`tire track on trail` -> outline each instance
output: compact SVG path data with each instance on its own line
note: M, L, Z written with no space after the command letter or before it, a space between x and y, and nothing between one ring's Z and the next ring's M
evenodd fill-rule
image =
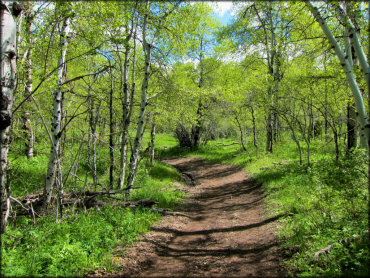
M248 276L263 277L270 277L285 276L281 266L282 260L282 252L278 245L274 228L279 217L266 218L263 202L264 194L259 183L248 177L246 173L235 166L209 163L201 158L191 158L170 159L163 161L173 166L188 177L186 189L188 196L176 210L177 214L164 216L161 222L154 225L149 233L142 237L140 241L126 251L127 258L120 258L121 270L113 275L123 277L204 277L244 277Z

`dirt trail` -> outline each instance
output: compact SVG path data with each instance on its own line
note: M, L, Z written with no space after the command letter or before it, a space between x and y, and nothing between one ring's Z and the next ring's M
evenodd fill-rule
M268 277L284 276L281 266L281 251L278 246L273 229L276 225L277 217L267 218L264 213L263 206L264 195L259 184L248 177L245 172L234 166L219 164L212 164L198 158L183 158L164 161L179 169L187 181L196 186L187 186L188 197L176 211L174 215L166 215L161 222L153 226L152 230L136 244L126 252L127 257L119 261L123 266L117 276L144 277L174 277L178 276L209 277L243 277L247 276Z

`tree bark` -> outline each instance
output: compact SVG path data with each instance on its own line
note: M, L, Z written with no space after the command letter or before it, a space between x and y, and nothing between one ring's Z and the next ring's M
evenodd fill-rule
M10 183L8 179L7 172L9 167L8 162L8 153L10 141L10 135L9 133L12 119L13 96L16 80L15 81L16 65L16 40L17 24L16 20L21 11L17 1L10 5L0 2L1 21L1 69L0 114L0 177L1 203L0 207L1 217L1 233L5 232L10 206Z
M27 28L26 31L26 38L29 48L27 54L25 63L26 73L25 96L31 95L33 85L32 74L32 30L33 20L34 16L32 12L32 5L29 3L27 3L27 9L25 13L25 20ZM31 122L30 117L29 109L28 105L25 105L25 111L23 115L24 127L25 132L26 136L26 142L25 144L26 148L25 153L28 159L29 158L33 157L34 139L34 133ZM32 98L28 98L28 102L32 102Z
M121 145L120 167L118 187L121 190L124 186L125 175L126 165L127 148L128 138L128 131L131 119L129 115L130 103L130 99L128 79L129 67L129 57L131 49L130 48L129 43L131 39L134 27L133 25L130 34L126 37L124 65L123 74L123 97L122 106L123 110L122 117L123 127ZM136 57L132 58L135 60ZM135 53L136 55L136 50Z
M154 162L155 156L155 131L156 125L154 116L153 116L151 132L151 138L150 155L150 164L152 167Z
M129 195L131 194L135 179L137 171L138 163L140 152L142 138L144 129L144 125L145 115L147 103L147 92L149 80L149 73L151 61L151 54L153 46L148 43L146 39L146 34L148 15L149 2L147 2L147 9L144 17L143 28L143 48L145 57L144 74L144 78L142 83L141 94L141 98L140 111L135 140L130 160L130 167L127 184L126 188Z
M89 110L89 124L90 130L89 134L88 159L89 166L92 172L93 178L93 184L94 190L96 190L97 182L97 168L96 147L96 138L97 136L96 131L99 118L99 114L101 102L101 100L98 104L98 106L95 110L95 102L93 97L91 94L90 85L90 81L89 83L88 100Z
M256 126L256 122L254 114L254 110L252 106L250 106L252 119L253 133L253 143L255 148L257 148L258 147L257 142Z
M349 152L353 149L357 147L357 141L356 122L356 115L354 103L355 102L349 101L347 105L347 152Z
M268 112L266 113L268 113L266 121L266 152L271 153L272 153L273 147L272 149L273 137L273 130L272 113Z
M368 144L370 136L370 126L368 121L368 117L366 113L363 99L350 64L348 60L349 57L346 57L336 39L330 30L326 22L319 13L318 8L314 7L310 1L306 1L307 6L309 7L312 14L316 20L320 25L327 38L334 49L336 54L340 61L342 67L345 73L355 101L357 111L359 116L359 120L361 125L361 129L364 133L364 138L362 146L364 148L368 148ZM363 70L367 80L366 81L369 85L368 76L369 78L368 69L368 65L366 69L366 64L363 58L360 60L360 64L364 67ZM355 47L356 53L359 57L363 52L357 40ZM352 33L353 38L357 37L355 33L356 32Z
M110 159L109 172L109 189L113 188L113 184L114 176L113 178L114 162L114 144L113 140L114 134L113 111L113 92L114 88L112 67L110 64L110 79L111 79L109 99L109 155Z
M59 159L58 152L60 140L61 114L62 114L61 107L62 87L63 71L65 67L66 55L67 48L68 42L67 38L69 33L70 23L70 17L65 17L62 24L61 32L60 37L60 56L58 61L57 82L57 87L54 93L53 106L53 116L51 124L51 130L53 142L51 147L44 191L44 196L45 200L44 205L46 208L50 203L53 186L55 182L56 172L56 168ZM58 1L56 8L58 9L60 4Z
M240 133L240 140L242 147L244 151L248 151L247 150L244 143L244 135L242 127L239 120L237 116L235 116L235 120L239 129Z

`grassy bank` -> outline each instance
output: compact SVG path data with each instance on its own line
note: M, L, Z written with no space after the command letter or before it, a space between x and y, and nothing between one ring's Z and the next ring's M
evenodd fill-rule
M34 225L32 217L18 216L15 221L12 217L7 228L7 233L2 235L1 276L23 277L38 276L66 277L85 274L97 268L101 268L108 272L116 269L119 256L124 256L124 249L138 239L138 235L144 234L154 222L160 219L161 215L150 209L140 207L135 209L109 205L98 210L94 209L70 211L71 209L64 211L63 220L55 221L55 214L47 217L39 217ZM184 195L174 184L175 181L180 182L181 178L174 168L158 161L151 167L147 165L145 156L139 168L136 185L141 188L135 190L130 198L135 200L149 198L157 202L157 207L172 209ZM12 196L16 197L42 190L48 159L47 155L42 154L30 159L25 158L22 154L12 153L10 157L11 164ZM101 181L104 186L108 180L107 162L108 150L100 149L97 158L98 172ZM78 176L83 177L87 176L88 182L92 180L84 159L86 155L82 153L80 164L76 172ZM70 177L65 186L66 191L84 187L84 181ZM159 135L158 142L158 148L167 144L169 139L164 135ZM64 165L72 165L74 157L70 156L64 156ZM120 195L114 195L118 198L125 197Z
M230 145L238 140L225 139L211 142L194 150L175 148L160 151L162 156L197 156L213 162L227 163L237 165L250 174L262 184L266 194L266 212L272 215L282 214L287 215L280 219L278 229L280 238L285 251L285 259L287 271L291 276L365 276L369 273L368 262L369 258L368 223L368 200L366 158L359 150L351 155L341 157L339 161L335 161L334 150L324 142L318 140L311 143L310 165L306 163L300 166L296 146L288 141L279 143L272 154L266 154L262 147L255 149L253 145L249 145L247 152L243 152L239 145ZM328 247L330 251L315 258L315 253ZM302 152L306 154L305 147Z

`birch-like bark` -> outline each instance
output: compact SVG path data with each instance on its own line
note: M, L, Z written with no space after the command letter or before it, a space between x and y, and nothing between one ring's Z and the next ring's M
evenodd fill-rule
M370 136L370 130L369 126L368 117L366 113L363 99L350 64L347 57L343 52L339 44L326 23L319 12L317 7L314 7L310 1L307 1L306 3L315 19L320 25L327 38L334 49L335 52L340 61L342 67L345 73L351 90L353 95L359 117L361 128L364 132L365 142L368 143ZM362 144L362 148L368 148L368 144Z
M342 8L338 5L337 7L336 5L336 10L338 13L342 21L345 23L347 31L353 47L365 78L366 83L368 88L370 88L370 68L367 60L366 55L362 46L356 30L357 29L352 22L350 18Z
M9 133L12 120L13 95L15 87L16 59L16 42L17 24L16 19L21 12L19 5L15 1L11 6L0 1L1 23L1 64L0 109L0 177L1 203L0 207L1 219L1 233L5 232L10 206L10 202L9 198L10 194L10 184L7 176L8 166L8 154L10 139L10 135Z
M203 106L202 99L200 99L198 104L197 113L196 112L197 119L196 124L192 126L191 133L191 147L196 147L199 145L202 126L203 108ZM205 47L203 34L202 33L200 40L200 50L199 57L200 73L200 77L198 86L199 88L203 88L204 82L204 47Z
M124 186L125 175L126 165L127 149L128 135L128 131L130 123L129 111L130 99L128 79L129 67L129 57L131 50L129 44L135 27L133 25L130 34L126 37L125 52L124 60L123 77L123 100L122 104L123 108L123 113L122 118L123 126L121 146L120 167L118 187L121 190Z
M67 47L68 43L67 37L68 37L70 25L70 18L66 17L63 21L60 36L60 56L58 60L57 85L54 93L53 106L53 116L51 124L51 130L53 142L51 148L44 191L44 205L48 206L50 202L53 186L55 182L56 172L56 168L58 164L58 152L60 140L61 114L62 114L61 107L63 70L65 65Z
M356 119L355 105L354 104L352 100L350 99L347 104L347 153L348 153L354 148L357 146ZM345 49L347 57L348 57L348 61L353 70L356 65L356 61L353 60L357 59L353 56L352 50L352 46L349 38L349 34L347 29L345 29L344 34Z
M89 80L89 97L88 95L89 101L88 99L89 105L89 125L90 129L89 136L89 164L91 171L92 169L94 191L95 189L96 191L97 181L97 168L96 147L96 138L97 136L96 131L99 118L99 116L101 101L98 104L96 110L95 109L95 102L91 93L90 82L90 78Z
M110 90L109 99L109 150L110 156L109 177L109 188L113 188L113 180L114 156L114 145L113 138L114 134L113 113L113 92L114 88L113 77L112 66L110 65L110 76L111 82L110 86L111 86ZM108 59L109 63L110 64L110 62Z
M27 9L25 13L25 20L27 28L26 31L26 37L29 49L28 50L25 63L26 71L26 79L25 92L25 96L31 95L33 85L32 74L32 32L33 18L34 16L32 10L32 5L29 3L27 3ZM33 157L34 138L34 134L30 118L30 114L26 105L25 110L23 117L24 123L24 128L26 136L26 154L27 158ZM28 98L28 102L32 102L32 98Z
M242 147L244 151L248 151L247 150L244 143L244 135L242 127L240 122L237 116L235 116L235 120L239 129L240 133L240 140Z
M257 143L256 127L256 123L254 114L254 110L252 106L250 106L252 119L253 133L253 143L255 148L258 148Z
M151 60L152 45L149 44L146 39L146 32L148 16L148 1L147 3L147 12L145 13L143 25L143 47L145 56L144 75L141 92L141 97L140 112L134 144L130 160L130 167L127 184L126 188L128 189L128 194L131 194L132 188L133 187L136 175L139 157L139 155L144 128L145 113L147 104L147 93L149 78L149 72Z
M153 166L155 155L155 130L156 126L155 119L153 116L153 119L151 131L151 138L150 155L150 165Z

